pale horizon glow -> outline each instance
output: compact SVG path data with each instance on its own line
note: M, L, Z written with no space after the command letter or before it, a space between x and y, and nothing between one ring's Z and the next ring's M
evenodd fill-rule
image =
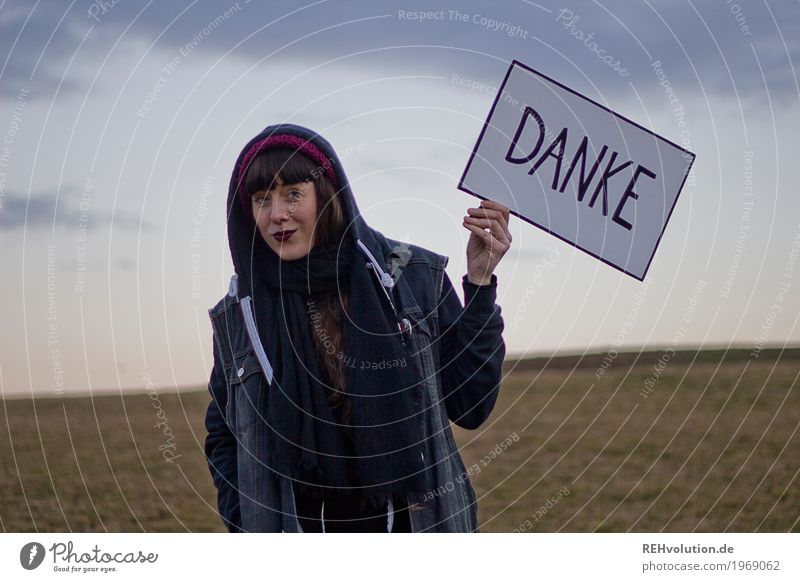
M450 257L447 272L460 295L468 234L460 218L479 201L455 188L510 60L520 60L697 154L692 177L682 192L643 284L536 228L512 217L513 246L496 271L509 358L635 350L783 347L800 345L800 216L798 150L800 84L797 79L799 9L742 4L747 30L725 4L700 7L681 2L656 2L612 14L597 3L576 0L570 10L581 18L568 27L557 10L522 2L489 8L476 2L458 5L469 21L452 20L419 22L401 18L394 3L377 2L365 7L333 0L305 8L295 3L152 6L145 10L120 3L93 17L82 7L6 2L0 10L0 41L9 56L0 67L0 235L3 244L2 319L7 338L0 356L0 391L4 395L57 395L200 386L208 381L212 359L208 310L225 294L232 271L223 214L230 172L242 145L269 124L291 121L317 130L337 148L366 222L391 238L409 241ZM598 47L626 66L626 77L605 63L576 33L591 34ZM488 30L477 14L509 25Z

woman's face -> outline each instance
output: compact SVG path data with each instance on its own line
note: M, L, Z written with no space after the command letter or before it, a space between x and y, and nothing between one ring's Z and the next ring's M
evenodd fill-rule
M253 215L262 236L266 242L279 256L283 260L295 260L305 257L315 245L315 234L314 229L317 222L317 202L315 185L310 182L302 182L294 184L284 184L278 177L272 190L255 192L251 198Z

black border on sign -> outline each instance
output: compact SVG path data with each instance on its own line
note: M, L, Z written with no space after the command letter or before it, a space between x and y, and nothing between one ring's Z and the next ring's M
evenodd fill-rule
M675 199L643 273L641 278L634 274L618 266L573 242L566 239L558 234L512 210L509 212L522 220L538 228L610 266L642 282L648 271L676 205L679 197L695 159L696 155L682 147L601 104L528 66L514 59L508 69L474 147L467 164L456 188L483 200L490 200L485 197L466 188L463 183L475 157L478 148L483 138L512 71L514 67L518 66L583 99L624 121L646 132L690 156L691 158Z

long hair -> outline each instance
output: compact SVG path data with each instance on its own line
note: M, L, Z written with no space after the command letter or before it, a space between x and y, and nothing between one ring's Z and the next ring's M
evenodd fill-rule
M256 155L250 163L242 184L245 195L250 198L257 192L270 190L275 187L275 182L278 178L285 184L309 182L315 185L318 214L315 229L315 244L325 248L338 245L345 230L344 213L338 193L320 166L303 154L291 148L275 147ZM349 303L349 295L342 293L335 291L315 296L315 330L311 333L316 349L319 364L328 385L328 401L338 414L348 436L353 437L348 428L351 423L351 411L350 402L346 395L347 390L345 369L346 357L341 353L343 325ZM325 338L334 348L331 354L324 344Z

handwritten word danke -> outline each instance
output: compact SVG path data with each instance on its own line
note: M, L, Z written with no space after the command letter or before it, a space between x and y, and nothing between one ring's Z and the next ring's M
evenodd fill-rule
M548 131L540 114L530 106L526 106L504 160L514 164L531 164L528 174L532 176L538 172L546 185L547 170L552 170L552 178L549 182L551 190L563 194L570 181L577 178L575 191L577 202L582 203L585 199L588 207L594 208L599 197L602 216L608 216L610 198L614 207L611 221L628 230L634 226L622 216L624 210L626 216L631 217L635 214L632 207L639 196L635 189L638 180L643 176L655 180L656 173L603 143L599 149L594 144L590 144L588 136L570 137L567 127L562 128L555 138L543 148ZM528 136L532 133L537 131L535 146L522 156L518 155L519 143L528 143L532 138L522 141L523 133ZM565 166L567 170L561 175ZM586 196L591 190L591 196Z

